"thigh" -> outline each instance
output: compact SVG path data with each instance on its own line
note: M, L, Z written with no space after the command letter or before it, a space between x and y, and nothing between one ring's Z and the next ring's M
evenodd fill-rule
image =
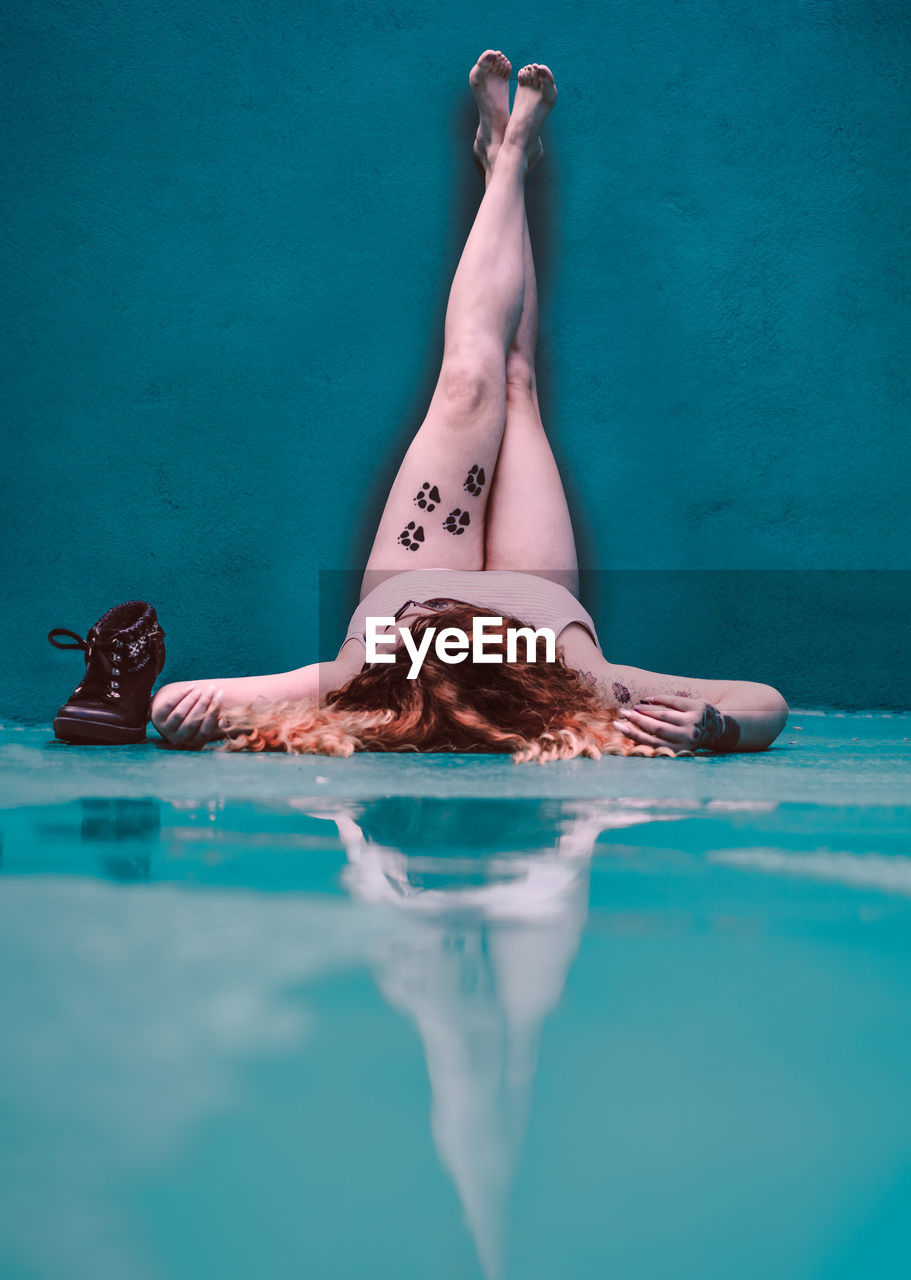
M484 565L487 499L505 422L505 388L491 387L476 404L468 398L460 404L443 393L439 383L426 417L408 449L391 488L366 567L365 581L374 587L383 575L421 568L483 569Z
M487 514L485 565L487 569L530 571L557 582L578 595L577 555L573 530L562 480L541 421L536 393L530 391L509 395L505 433L501 446Z

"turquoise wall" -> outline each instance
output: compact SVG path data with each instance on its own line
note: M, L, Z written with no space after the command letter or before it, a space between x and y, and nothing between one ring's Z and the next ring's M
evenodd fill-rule
M3 162L7 193L3 370L7 441L3 554L4 717L46 722L77 681L79 661L47 646L50 626L84 630L115 602L141 596L155 602L169 639L168 679L285 670L318 657L319 574L338 583L363 560L397 460L422 417L437 373L447 288L482 188L470 151L475 119L466 73L485 46L552 66L560 92L528 198L542 293L540 376L543 411L572 497L589 595L610 658L675 673L774 682L793 705L911 706L903 627L910 615L907 414L908 9L901 2L648 0L643 3L361 3L240 0L32 0L5 13ZM319 620L326 643L335 643L350 602L332 588Z

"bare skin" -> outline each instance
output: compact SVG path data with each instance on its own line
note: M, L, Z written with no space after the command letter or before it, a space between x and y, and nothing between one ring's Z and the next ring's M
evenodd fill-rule
M521 569L554 580L577 596L579 585L575 538L562 480L542 422L534 367L538 332L538 299L536 275L527 217L523 208L522 226L524 282L523 310L506 359L506 421L490 493L486 519L485 569ZM508 123L508 84L498 63L490 64L484 54L469 77L478 106L479 122L473 151L489 185ZM529 162L530 170L539 164L544 154L540 137Z
M502 144L510 118L509 93L509 77L511 73L511 62L499 51L486 51L479 59L469 74L469 81L479 110L479 123L474 144L474 152L487 177L491 175L497 152ZM529 158L529 171L538 165L543 155L543 145L538 135Z

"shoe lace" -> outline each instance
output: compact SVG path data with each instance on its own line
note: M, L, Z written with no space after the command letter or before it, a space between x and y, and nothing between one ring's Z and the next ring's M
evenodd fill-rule
M101 636L93 627L84 639L76 633L65 628L54 628L48 634L48 640L55 648L67 650L83 650L86 654L86 675L74 693L100 691L106 697L112 700L120 699L120 678L124 644L120 638ZM63 635L75 641L72 645L60 643L55 637Z

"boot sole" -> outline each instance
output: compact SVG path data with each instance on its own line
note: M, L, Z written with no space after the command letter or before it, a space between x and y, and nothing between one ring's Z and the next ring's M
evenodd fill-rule
M137 743L146 741L146 733L145 726L138 729L122 726L104 724L65 717L57 717L53 722L54 733L58 739L72 743L120 745Z

